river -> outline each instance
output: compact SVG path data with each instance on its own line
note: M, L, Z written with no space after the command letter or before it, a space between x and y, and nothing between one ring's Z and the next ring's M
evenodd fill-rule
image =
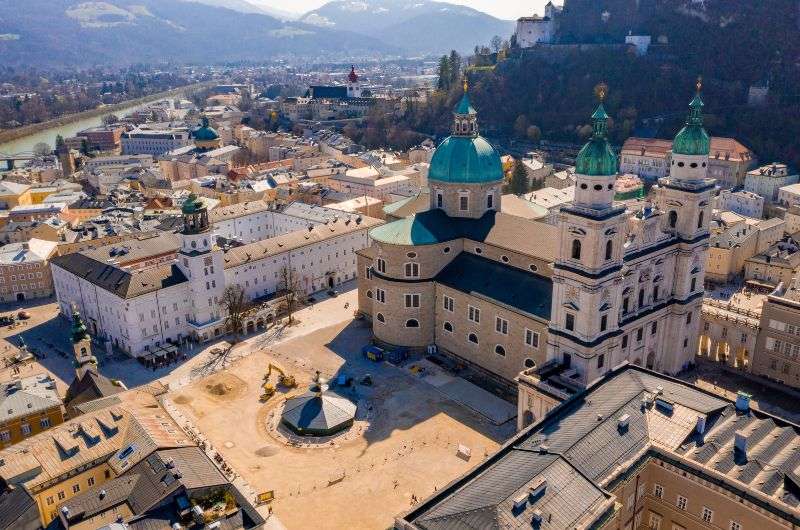
M153 104L149 102L119 109L104 114L86 118L63 125L44 130L9 142L0 144L0 153L11 155L27 152L32 152L34 146L38 143L45 143L54 149L56 137L60 134L63 138L74 136L80 131L92 127L102 125L104 117L111 114L117 115L121 117L136 110Z

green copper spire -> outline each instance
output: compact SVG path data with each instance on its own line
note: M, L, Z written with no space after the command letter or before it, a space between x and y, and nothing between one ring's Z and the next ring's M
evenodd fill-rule
M581 175L594 176L606 176L615 175L617 171L617 158L607 140L607 122L609 117L604 108L602 101L605 95L605 89L601 87L598 92L601 102L591 117L593 121L593 136L580 151L576 159L576 173Z
M454 114L459 115L476 115L477 111L472 107L468 94L468 82L466 78L464 80L464 93L461 100L457 106L454 110Z
M80 315L77 309L73 309L72 318L73 322L71 330L71 339L74 345L75 344L83 340L89 340L89 335L86 327L82 320Z
M202 200L198 198L196 194L191 193L184 202L182 209L182 214L192 214L203 208L203 204Z
M685 126L679 132L676 136L673 143L673 154L690 155L690 156L701 155L708 155L710 151L710 137L703 127L703 122L702 111L704 104L700 95L701 84L698 82L697 87L697 91L689 106L689 111Z

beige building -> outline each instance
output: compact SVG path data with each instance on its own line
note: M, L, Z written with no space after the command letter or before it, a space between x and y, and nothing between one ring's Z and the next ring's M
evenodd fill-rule
M554 365L579 389L625 360L673 374L683 369L695 355L711 212L710 197L715 182L706 177L707 153L685 153L676 146L673 174L658 185L656 206L629 212L623 204L614 202L618 162L605 137L607 116L601 105L594 116L594 135L576 161L577 184L570 205L562 206L553 225L504 213L500 191L504 174L498 154L477 132L476 114L466 94L454 113L453 134L436 149L429 172L430 201L428 209L371 230L374 247L359 254L359 310L372 319L375 341L383 345L440 352L481 372L499 385L514 389L514 370L539 371L545 379ZM707 139L693 101L690 130Z
M779 241L760 253L751 257L745 261L745 280L759 286L775 287L782 283L786 285L790 284L800 265L800 244L795 236L785 236Z
M81 492L103 484L118 476L159 449L183 447L195 445L161 407L152 393L142 390L131 394L131 399L118 400L111 406L88 413L29 438L0 452L0 478L8 483L23 486L34 498L38 506L42 524L46 527L58 514L58 506Z
M620 154L620 173L632 173L650 181L667 176L670 173L673 143L668 140L630 137L625 141ZM753 152L734 138L710 137L709 159L707 163L707 173L709 178L716 179L723 188L732 188L740 186L745 183L745 176L750 169L756 165L757 161Z
M8 447L64 422L64 408L60 397L57 391L55 380L47 374L42 373L32 376L14 379L0 384L0 449Z
M711 282L726 283L743 274L748 260L760 253L765 251L782 239L785 222L777 218L760 221L753 219L746 219L742 222L738 222L712 237L707 257L706 268L706 279Z
M800 428L790 422L750 407L750 396L741 392L733 402L689 384L630 365L612 370L550 414L518 434L466 473L396 518L394 528L401 530L436 530L444 528L477 528L707 530L775 530L796 528L800 522L798 512L796 447L800 440Z
M53 285L50 267L50 258L56 253L57 242L36 239L32 239L24 243L13 243L0 247L0 302L22 301L32 299L50 297L53 293Z
M760 324L761 330L756 348L757 353L753 360L752 372L793 387L800 388L800 276L792 282L782 285L767 297L762 309Z

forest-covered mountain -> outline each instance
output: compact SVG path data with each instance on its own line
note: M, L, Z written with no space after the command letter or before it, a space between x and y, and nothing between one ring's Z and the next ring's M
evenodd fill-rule
M427 0L410 1L404 0L334 0L304 15L301 21L323 27L347 30L376 38L411 53L442 53L450 50L469 51L477 44L487 43L495 35L508 39L514 30L514 22L501 20L469 7L442 2Z
M260 61L289 56L344 58L398 53L398 49L379 40L356 33L293 22L284 22L266 14L242 12L197 2L174 0L113 0L82 2L78 0L0 0L0 64L27 64L41 66L81 66L112 63L123 64L146 62L189 62Z

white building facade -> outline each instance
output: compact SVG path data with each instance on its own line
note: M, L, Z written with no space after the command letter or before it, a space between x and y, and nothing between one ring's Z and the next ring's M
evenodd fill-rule
M91 334L106 342L108 348L115 347L135 357L146 355L153 349L166 343L180 344L188 340L204 342L227 333L225 308L221 305L223 290L230 285L241 285L248 300L265 300L289 286L294 290L308 294L333 287L356 277L356 251L369 246L368 229L382 223L379 219L343 214L336 219L275 237L222 249L216 243L216 237L206 209L200 200L192 197L183 205L184 227L178 238L177 254L168 260L155 260L152 266L117 266L80 253L59 257L52 266L54 288L61 313L66 316L73 314L73 306L82 314ZM258 213L248 221L259 222Z
M721 190L718 196L714 198L715 205L715 209L722 211L729 211L753 218L759 219L763 216L764 204L764 197L752 192L744 191Z

